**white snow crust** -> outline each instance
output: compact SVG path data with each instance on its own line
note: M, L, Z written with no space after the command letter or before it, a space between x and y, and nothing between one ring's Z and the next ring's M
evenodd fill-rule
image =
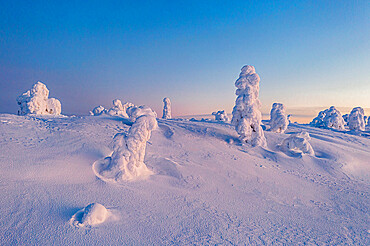
M61 115L61 105L60 101L54 98L48 98L49 94L49 90L47 89L46 85L39 81L33 85L32 89L27 91L17 98L17 102L20 107L20 112L19 110L20 115L34 114L43 115Z
M238 79L236 80L235 85L237 88L236 92L237 98L233 110L232 115L233 115L231 123L236 126L235 128L239 135L242 143L248 143L254 146L266 146L266 141L263 130L261 126L262 115L259 109L261 105L259 98L259 85L260 79L253 66L247 65L241 68L241 72Z
M214 112L211 114L215 116L215 120L218 121L227 122L229 121L229 117L228 117L226 112L223 110L221 111Z
M289 124L289 122L288 118L286 114L286 106L281 103L274 103L272 106L272 108L270 114L270 129L272 132L283 133L285 132Z
M365 129L364 112L363 108L359 107L354 107L348 117L348 126L350 130L360 131L364 131Z
M157 128L156 113L146 106L142 106L138 107L130 107L127 111L130 119L133 123L126 135L121 133L114 135L113 152L111 156L104 159L103 163L98 162L93 167L95 172L98 177L105 181L112 182L131 181L140 178L144 178L152 174L152 170L151 172L144 163L145 151L147 142L150 138L152 131Z
M333 106L330 107L330 108L323 111L319 112L318 116L312 120L311 125L317 127L324 127L331 128L339 130L345 130L345 122L339 110L338 110Z
M164 106L163 109L163 114L162 118L165 119L170 119L172 118L171 113L171 103L170 99L166 97L166 98L163 99Z

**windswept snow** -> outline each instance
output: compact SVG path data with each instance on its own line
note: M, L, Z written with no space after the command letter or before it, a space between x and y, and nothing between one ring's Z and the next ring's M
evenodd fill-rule
M0 114L0 237L1 245L370 245L369 233L370 131L365 131L358 134L291 123L285 133L277 134L266 130L267 148L250 148L242 144L233 126L227 123L220 124L213 121L158 120L158 129L152 132L145 151L144 163L154 174L144 179L133 182L107 183L96 177L91 167L95 161L110 155L112 150L108 147L116 133L129 135L133 125L123 118L113 117L73 117L21 116ZM103 223L78 229L69 224L71 217L91 202L103 204L109 212L117 212L117 219L112 221L110 215ZM285 155L278 146L287 138L303 131L309 133L314 155ZM83 213L76 217L80 224ZM139 120L137 111L133 119Z
M270 114L270 129L272 132L283 133L285 132L289 124L288 118L286 114L286 106L281 103L274 103L272 106L272 108Z
M364 112L363 108L359 107L355 107L357 108L353 108L351 112L348 117L348 126L350 130L363 131L365 130Z
M231 123L235 126L235 128L239 135L242 142L251 144L253 146L266 146L266 141L263 130L261 126L262 117L261 113L259 109L261 105L259 98L259 86L260 78L256 72L255 74L255 67L248 65L242 67L241 72L238 79L236 80L235 85L237 88L236 93L237 97L234 108L232 113L233 115Z
M17 98L17 102L20 107L19 113L22 115L30 114L49 115L61 115L61 105L60 101L54 98L49 98L49 91L46 86L46 85L39 81L33 85L32 89L27 91Z
M172 118L171 113L171 103L170 99L166 97L166 98L163 99L164 106L163 109L163 114L162 118L165 119L170 119Z
M220 111L214 112L211 114L215 116L215 120L218 121L227 122L229 121L229 117L227 115L224 110Z
M70 221L71 225L78 227L95 226L105 222L109 215L109 213L107 209L102 205L98 203L92 203L87 206L73 215Z
M157 128L156 114L149 107L143 106L138 107L133 107L129 108L128 113L133 123L129 130L127 135L120 133L116 134L114 138L113 151L112 155L101 161L96 162L93 167L95 174L104 181L111 182L117 182L134 180L140 178L144 178L152 174L152 170L151 172L144 163L145 151L147 142L150 138L152 130Z

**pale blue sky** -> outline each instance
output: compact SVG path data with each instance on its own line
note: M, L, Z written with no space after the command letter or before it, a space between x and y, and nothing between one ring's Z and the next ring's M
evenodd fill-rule
M351 107L360 106L370 108L370 1L204 1L59 1L0 1L0 84L3 93L0 99L0 112L17 112L16 97L28 89L38 80L44 81L50 90L50 95L61 100L63 113L87 114L90 109L101 104L108 107L115 98L141 105L145 104L160 112L163 97L171 97L174 115L200 114L222 109L231 112L236 97L234 83L242 66L246 64L254 65L261 78L260 95L264 111L269 110L273 102L283 102L289 107L305 107L328 106Z

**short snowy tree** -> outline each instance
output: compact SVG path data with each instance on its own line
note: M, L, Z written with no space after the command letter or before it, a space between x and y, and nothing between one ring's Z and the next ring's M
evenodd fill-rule
M363 108L359 107L355 107L357 108L353 108L348 118L348 126L350 130L363 131L365 130L364 112Z
M106 109L102 106L101 105L96 107L91 111L90 110L90 115L97 116L101 115L106 112Z
M263 130L261 126L262 115L259 109L261 105L259 98L259 85L260 79L253 66L247 65L242 68L238 79L236 80L235 85L237 88L236 93L237 97L233 111L232 123L235 127L241 139L242 143L248 143L254 146L266 146L266 141Z
M288 118L286 114L286 107L281 103L274 103L272 106L272 108L270 114L270 128L272 132L283 133L285 132L289 124L289 122Z
M133 123L127 134L118 133L114 138L113 147L113 152L111 156L106 158L105 161L104 166L95 170L100 178L107 181L119 182L122 181L133 180L142 177L146 177L152 173L144 163L146 144L150 138L152 130L156 129L157 127L156 113L146 106L141 106L139 107L130 107L127 111L130 119Z
M344 130L345 128L345 122L339 110L338 110L333 106L330 107L330 108L320 112L319 113L317 117L313 119L313 120L310 124L316 127L324 127L331 128L339 130Z
M310 138L309 133L305 132L301 132L299 133L290 135L288 138L284 139L281 145L279 145L280 149L284 152L290 154L303 154L314 155L314 151L312 147L309 142Z
M30 114L53 115L60 115L61 111L61 105L60 101L54 98L48 98L49 94L49 90L47 89L46 85L39 81L33 85L32 89L27 91L17 98L17 102L20 107L19 113L22 115Z
M108 110L107 113L108 114L112 116L119 116L123 117L128 118L127 111L128 108L134 106L134 104L127 102L123 104L122 103L119 99L114 99L113 102L113 107Z
M229 117L227 115L224 110L220 111L214 112L211 114L215 116L215 120L218 121L228 122L229 121Z
M166 97L166 98L163 99L164 106L163 109L163 114L162 118L165 119L170 119L172 118L171 113L171 103L170 99Z

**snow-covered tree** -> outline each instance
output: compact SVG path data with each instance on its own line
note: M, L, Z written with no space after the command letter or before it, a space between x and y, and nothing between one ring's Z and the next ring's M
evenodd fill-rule
M272 108L270 114L270 126L271 131L279 133L284 133L286 130L289 124L289 122L288 118L286 114L286 106L281 103L274 103L272 106Z
M146 144L150 138L152 130L156 129L157 127L156 113L146 106L141 106L139 107L130 107L127 111L130 119L133 123L127 134L120 133L115 135L113 143L113 152L111 157L106 158L107 162L104 168L98 170L99 176L106 180L115 181L121 181L132 180L150 175L152 172L148 169L144 163Z
M165 119L170 119L172 118L171 113L171 103L170 99L166 97L166 98L163 99L164 106L163 110L163 114L162 118Z
M215 120L218 121L228 122L229 121L229 117L227 115L224 110L220 111L214 112L211 114L215 116Z
M344 130L345 128L345 122L339 110L338 110L333 106L330 107L330 108L320 112L319 113L317 117L313 119L313 120L310 124L316 127L324 127L331 128L339 130Z
M314 150L313 150L311 145L309 142L310 138L309 133L305 132L301 132L299 133L290 135L288 138L284 139L281 145L279 146L282 151L291 154L297 154L295 153L303 154L314 155Z
M348 126L350 130L364 131L365 129L364 112L363 108L359 107L354 107L356 108L353 108L348 118Z
M101 105L96 107L91 111L90 110L90 115L96 116L101 115L106 112L106 109L102 106Z
M20 107L19 113L22 115L30 114L55 115L60 115L61 111L61 105L60 101L54 98L48 98L49 94L49 90L47 89L46 85L39 81L33 85L32 89L27 91L17 98L17 102Z
M345 114L342 116L345 122L345 124L348 124L348 120L349 114Z
M119 99L114 99L113 102L113 107L108 110L107 113L108 114L112 116L119 116L123 117L128 118L127 111L128 108L134 106L134 104L127 102L123 104L122 103Z
M261 126L262 115L259 109L261 105L259 98L259 85L260 79L253 66L247 65L242 68L238 79L236 80L235 85L237 88L236 92L237 98L233 110L232 115L233 113L232 123L235 127L239 135L242 142L251 144L253 146L266 146L266 141L263 130Z

